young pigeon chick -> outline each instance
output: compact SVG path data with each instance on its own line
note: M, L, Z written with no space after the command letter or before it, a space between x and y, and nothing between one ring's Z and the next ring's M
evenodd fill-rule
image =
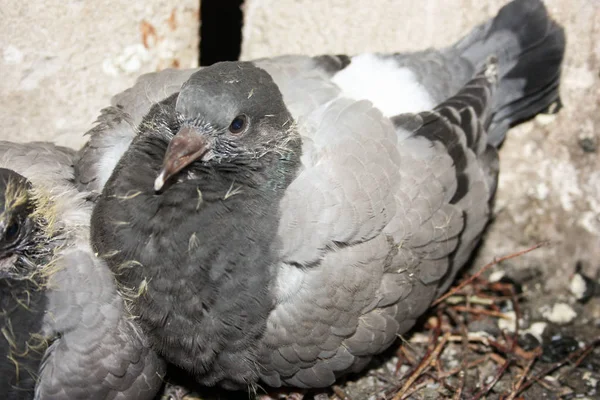
M50 261L51 255L48 237L43 232L42 221L35 221L32 215L33 206L28 194L31 187L25 178L11 170L0 168L0 330L2 334L0 338L0 390L7 398L32 398L37 375L37 371L46 347L42 338L30 334L41 332L46 300L42 289L46 282L42 274L38 273L37 265L43 265Z
M89 222L92 204L86 200L87 193L79 193L73 184L73 163L74 151L47 143L23 144L0 142L0 250L0 311L1 319L0 354L0 392L10 399L152 399L161 387L165 364L148 346L145 337L133 323L116 288L113 276L103 261L95 257L89 245Z
M129 300L134 314L154 347L165 359L190 372L203 384L245 389L260 380L271 386L327 387L343 374L363 368L373 355L386 350L398 335L406 332L439 294L446 290L477 244L488 221L498 175L497 149L510 125L539 113L558 99L558 85L565 43L564 31L550 19L539 0L516 0L451 48L408 54L304 57L290 56L246 62L218 63L189 74L181 88L150 108L105 185L102 177L95 181L85 172L98 167L98 160L109 160L92 145L83 150L78 167L87 183L103 189L92 217L92 242L99 255L106 260L123 290L140 293ZM143 84L128 94L142 93ZM107 124L96 134L107 135Z

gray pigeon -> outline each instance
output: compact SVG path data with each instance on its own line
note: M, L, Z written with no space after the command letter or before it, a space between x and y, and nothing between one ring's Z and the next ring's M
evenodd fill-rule
M47 143L16 144L2 141L0 147L0 318L1 325L0 346L0 391L4 398L15 399L152 399L161 387L165 368L164 362L147 346L147 339L133 323L118 292L113 276L105 263L94 255L89 244L89 224L92 203L74 185L74 151Z
M285 56L248 62L226 62L193 71L169 71L146 76L106 110L88 145L81 152L78 167L81 186L102 191L92 216L91 241L98 254L106 260L121 286L140 295L130 299L132 309L155 349L172 363L191 373L202 384L238 388L250 388L260 380L271 386L327 387L345 373L361 370L373 356L389 347L397 336L409 330L437 296L446 290L477 244L488 221L498 175L497 149L509 127L542 111L559 99L558 88L565 43L564 30L551 20L540 0L515 0L504 7L494 19L479 26L452 47L407 54L370 54L309 57Z

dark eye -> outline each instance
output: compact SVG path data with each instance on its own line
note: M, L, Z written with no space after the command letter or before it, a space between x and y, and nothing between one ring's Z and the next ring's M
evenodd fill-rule
M17 239L20 230L20 226L17 221L14 221L6 228L4 237L6 242L12 242Z
M234 134L238 134L242 132L246 129L247 125L247 117L244 115L240 115L236 117L235 117L231 123L229 127L229 131Z

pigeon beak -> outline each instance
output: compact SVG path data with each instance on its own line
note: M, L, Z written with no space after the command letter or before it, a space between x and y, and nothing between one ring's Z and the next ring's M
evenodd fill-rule
M185 126L180 129L175 137L171 141L166 152L163 163L163 167L156 179L154 185L154 191L160 191L163 187L165 182L175 175L188 165L204 156L210 149L209 143L205 136L200 133L196 128Z

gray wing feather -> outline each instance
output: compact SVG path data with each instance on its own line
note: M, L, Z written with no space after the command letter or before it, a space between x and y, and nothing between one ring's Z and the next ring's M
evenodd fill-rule
M167 69L159 72L146 74L139 77L134 86L114 96L111 101L111 106L102 110L95 127L86 133L91 137L79 152L76 162L76 169L77 183L80 188L87 191L100 192L111 174L118 161L124 153L137 133L137 128L146 113L150 110L151 106L178 91L182 85L196 69L177 70L173 69Z
M73 247L65 250L55 262L58 271L52 275L48 286L52 289L48 294L49 305L45 321L45 336L56 338L47 353L40 369L39 383L36 388L36 399L152 399L162 383L161 378L164 373L162 361L151 351L143 336L132 322L125 317L126 313L123 302L117 292L113 278L104 262L94 257L85 243L78 243Z
M172 68L146 74L140 76L132 87L114 96L111 102L112 106L117 106L122 108L123 112L129 115L134 126L140 125L139 124L152 106L162 100L179 91L183 83L189 78L192 73L196 72L200 68L182 69L170 69Z
M396 209L392 189L398 180L398 157L380 157L394 147L395 134L391 123L366 101L357 102L347 99L337 99L308 119L304 130L314 153L307 149L303 149L303 171L288 188L281 204L282 214L279 227L279 236L284 239L282 254L283 260L305 265L318 261L327 248L369 240L383 228ZM312 192L307 202L306 194ZM297 212L291 210L304 210Z
M16 143L5 141L0 141L0 165L5 168L9 168L26 177L32 182L34 186L40 186L50 189L58 185L61 187L73 185L73 166L75 155L75 151L65 147L57 146L51 143L45 142Z
M102 110L95 127L86 133L90 138L79 152L76 164L77 185L82 190L100 192L111 174L118 161L126 150L136 134L136 129L131 116L124 111L122 107L112 106Z

